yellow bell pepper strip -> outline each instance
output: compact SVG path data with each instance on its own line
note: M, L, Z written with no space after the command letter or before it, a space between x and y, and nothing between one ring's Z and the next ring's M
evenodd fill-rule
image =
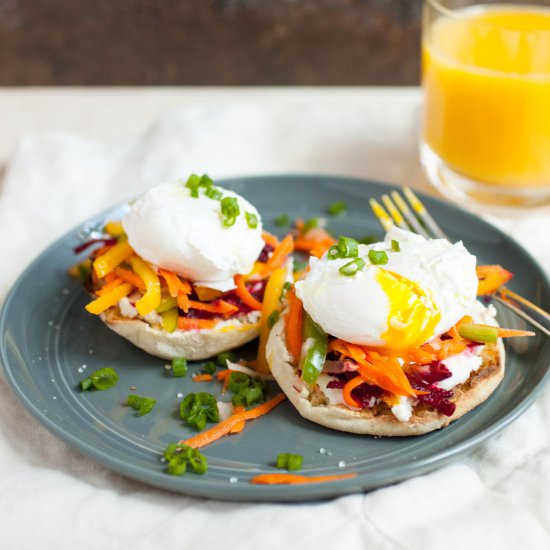
M93 265L94 271L98 278L102 278L113 270L135 253L128 242L125 240L119 242L103 254L95 258Z
M178 311L177 307L174 308L167 311L161 313L162 319L162 328L169 333L172 333L177 328L178 322Z
M161 290L159 278L155 272L147 263L137 256L132 256L129 260L129 262L135 272L142 280L145 286L145 292L141 298L136 303L136 309L141 316L144 316L156 309L160 305L161 299Z
M123 227L121 222L114 221L110 221L105 224L104 228L104 232L114 237L119 237L125 235L125 231Z
M261 314L259 344L257 363L257 368L258 372L268 373L270 369L266 357L265 348L269 334L270 328L268 324L268 318L272 315L274 311L279 311L281 306L280 297L283 291L284 283L286 282L287 272L285 268L280 267L274 270L271 274L266 285L262 306Z
M499 265L485 265L483 266L478 266L476 269L478 280L478 285L477 296L494 293L501 286L510 280L513 276L513 274Z
M94 300L85 306L85 309L90 313L98 315L104 312L104 311L117 304L119 300L128 295L134 288L130 283L123 283L108 293Z

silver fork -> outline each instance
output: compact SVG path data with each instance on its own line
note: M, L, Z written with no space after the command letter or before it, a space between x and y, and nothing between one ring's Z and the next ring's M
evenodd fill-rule
M384 194L381 198L383 206L375 199L370 200L371 209L386 232L394 225L419 234L427 238L448 238L430 214L424 205L409 187L403 187L404 198L396 191L392 191L390 195ZM493 300L512 311L531 325L550 337L550 314L535 304L518 294L505 287L501 287L492 297Z

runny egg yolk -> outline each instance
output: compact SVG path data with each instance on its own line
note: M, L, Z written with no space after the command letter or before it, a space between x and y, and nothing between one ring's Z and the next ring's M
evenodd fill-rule
M387 321L387 329L380 337L384 339L386 348L396 351L400 351L420 346L434 335L434 330L442 316L433 301L421 286L407 278L393 272L379 268L376 277L377 281L389 300L389 311Z

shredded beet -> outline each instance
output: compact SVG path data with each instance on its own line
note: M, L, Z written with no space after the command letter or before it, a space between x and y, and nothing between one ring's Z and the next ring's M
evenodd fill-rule
M78 246L73 249L74 254L78 254L82 252L90 247L95 244L102 244L105 246L113 245L117 243L117 239L113 238L105 238L103 239L92 239Z
M269 255L274 251L274 247L271 245L266 243L259 256L257 261L265 263L269 259Z
M352 390L351 395L354 400L359 404L361 408L368 408L373 406L376 400L382 396L383 392L381 388L364 383ZM356 373L347 371L339 374L334 374L335 379L328 382L327 388L332 389L342 389L346 383L346 382L358 375Z
M453 375L446 366L439 361L435 361L430 364L416 367L413 371L408 372L407 375L414 389L428 392L425 394L417 396L419 401L432 407L442 414L448 416L452 416L456 408L455 404L449 401L453 394L452 390L445 390L435 385L438 382L448 378Z

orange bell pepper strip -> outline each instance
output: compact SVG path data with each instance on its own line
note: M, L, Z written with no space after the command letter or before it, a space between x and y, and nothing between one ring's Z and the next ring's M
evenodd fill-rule
M98 278L102 278L113 270L119 265L133 255L134 251L126 240L123 240L114 245L106 252L96 257L93 263L93 269Z
M296 363L300 361L303 337L303 306L301 302L293 291L289 290L287 293L288 309L285 319L285 338L288 351Z
M126 282L131 284L140 290L145 290L145 286L142 280L133 272L125 268L119 266L115 269L113 273L118 277Z
M115 277L109 281L102 287L101 288L94 291L97 297L98 296L102 296L107 294L120 285L123 281L123 280L117 277Z
M102 313L119 302L119 300L131 293L134 287L128 283L122 283L122 284L113 289L108 293L94 300L86 305L85 308L88 312L97 315Z
M478 280L478 285L477 296L494 293L500 287L510 280L513 276L513 274L499 265L486 265L484 266L478 266L476 269Z
M146 290L142 297L136 302L136 308L139 314L143 316L155 310L160 305L161 299L161 288L159 278L155 272L147 263L137 256L133 255L129 260L129 262L136 274L140 277L144 284Z

